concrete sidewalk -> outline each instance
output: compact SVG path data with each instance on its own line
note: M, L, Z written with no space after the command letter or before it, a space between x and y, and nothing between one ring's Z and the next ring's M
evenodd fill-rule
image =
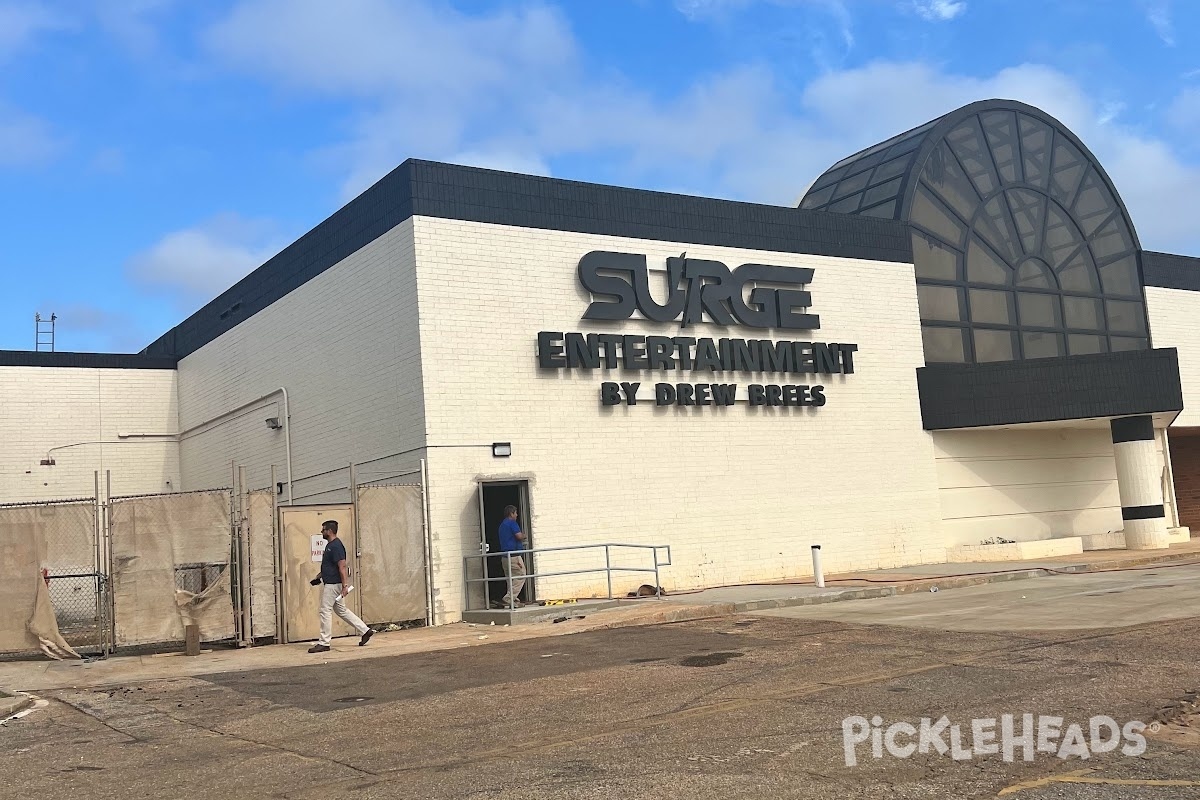
M829 576L823 589L808 581L716 588L658 598L643 598L618 601L581 602L554 607L559 623L549 621L513 626L464 623L377 634L367 648L356 647L357 636L336 640L330 653L307 654L308 643L206 651L194 658L177 653L120 657L86 662L20 661L0 662L0 688L23 691L106 686L233 671L254 671L319 663L340 664L367 658L437 651L564 635L590 630L669 623L740 613L922 592L1033 578L1060 573L1073 574L1200 562L1200 539L1159 551L1093 551L1080 555L1025 562L992 562L926 565Z

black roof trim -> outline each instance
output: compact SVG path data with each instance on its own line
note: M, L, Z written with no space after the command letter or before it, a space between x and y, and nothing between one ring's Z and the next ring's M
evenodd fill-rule
M1200 291L1200 258L1152 251L1141 251L1141 259L1144 284L1148 286L1196 291Z
M138 354L81 353L75 352L44 352L0 350L0 367L48 367L71 368L174 370L178 360L172 357L153 356Z
M532 228L783 252L909 263L913 259L907 225L890 220L608 186L410 159L274 257L144 350L144 354L185 357L415 215Z
M917 369L917 375L923 426L926 431L1182 411L1183 401L1176 348L1157 349L968 365L938 364Z

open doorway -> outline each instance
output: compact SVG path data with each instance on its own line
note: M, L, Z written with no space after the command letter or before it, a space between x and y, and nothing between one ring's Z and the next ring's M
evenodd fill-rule
M526 537L525 548L530 549L534 547L530 523L528 482L524 481L480 483L480 517L482 521L481 537L490 555L487 560L487 572L489 579L487 586L487 605L502 600L507 591L507 584L499 539L499 527L504 518L504 510L509 504L518 508L518 522ZM535 579L528 578L518 598L521 602L532 603L535 597ZM527 573L534 573L533 556L526 555L524 559Z

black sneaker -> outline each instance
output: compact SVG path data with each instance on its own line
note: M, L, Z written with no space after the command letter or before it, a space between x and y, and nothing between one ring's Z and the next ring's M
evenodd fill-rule
M317 644L308 649L307 653L317 653L328 652L331 648L327 645Z
M374 630L368 629L361 637L360 641L358 646L365 646L369 641L374 634Z

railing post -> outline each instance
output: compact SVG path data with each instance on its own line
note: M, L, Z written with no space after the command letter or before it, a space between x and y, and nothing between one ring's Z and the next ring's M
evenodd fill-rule
M613 600L612 581L611 571L610 548L609 543L604 545L605 550L606 572L608 592L608 599Z
M659 571L659 562L657 554L657 547L652 548L654 566L655 580L655 587L656 595L659 600L663 599L660 582Z

